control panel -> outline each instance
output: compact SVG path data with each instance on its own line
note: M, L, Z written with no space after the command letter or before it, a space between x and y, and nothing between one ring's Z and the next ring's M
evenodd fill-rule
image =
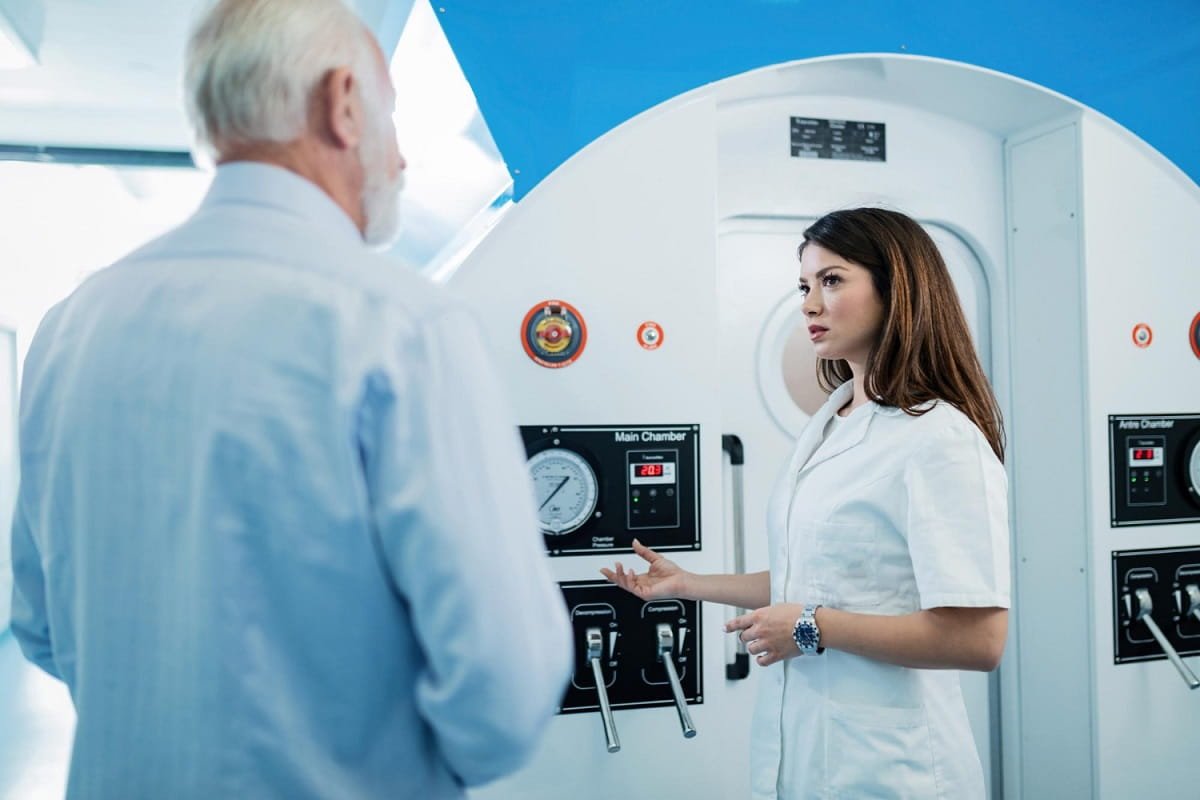
M520 431L525 445L540 525L549 555L556 556L631 551L633 538L659 551L700 549L698 425L670 426L521 426Z
M1200 414L1185 415L1109 416L1111 525L1115 527L1200 521Z
M696 735L687 706L703 702L701 651L701 605L693 600L665 599L646 601L606 581L561 582L575 636L575 669L560 706L560 714L595 712L600 713L610 753L621 747L612 710L675 705L685 739Z
M1114 661L1118 664L1160 659L1170 659L1192 688L1200 687L1200 683L1180 657L1200 654L1200 547L1119 551L1112 554L1114 613Z

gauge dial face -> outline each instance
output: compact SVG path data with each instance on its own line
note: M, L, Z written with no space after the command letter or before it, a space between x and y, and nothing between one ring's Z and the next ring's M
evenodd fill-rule
M542 531L548 535L564 535L576 530L587 521L595 510L598 494L598 485L594 471L584 458L574 451L563 448L552 448L535 453L527 462L535 490L535 500Z
M1200 439L1197 439L1192 445L1188 460L1188 475L1193 496L1200 499Z

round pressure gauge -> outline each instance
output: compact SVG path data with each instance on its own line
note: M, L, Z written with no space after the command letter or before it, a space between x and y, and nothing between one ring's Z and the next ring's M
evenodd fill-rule
M1189 492L1193 500L1200 504L1200 437L1196 437L1192 441L1187 464L1187 471L1189 483Z
M527 462L534 486L538 517L544 534L557 536L570 533L584 524L594 512L598 496L598 484L596 476L588 462L577 452L564 448L550 448L534 454Z

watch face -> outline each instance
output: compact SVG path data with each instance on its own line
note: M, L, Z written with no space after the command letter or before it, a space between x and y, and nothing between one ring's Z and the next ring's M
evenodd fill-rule
M807 606L801 616L797 621L793 631L793 638L802 654L819 654L825 649L820 647L820 634L815 619L815 612L820 606L813 607Z
M802 619L798 621L793 633L794 638L799 649L804 653L810 653L816 651L817 641L817 637L815 626L807 620Z

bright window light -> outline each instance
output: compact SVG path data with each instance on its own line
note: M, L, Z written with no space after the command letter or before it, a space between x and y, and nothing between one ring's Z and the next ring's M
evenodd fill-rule
M0 12L0 70L11 70L28 68L38 65L34 55L24 40L17 32L10 21L4 14Z
M508 207L513 182L483 119L476 100L429 1L416 0L401 34L389 69L398 95L394 119L400 148L408 164L402 202L403 226L400 239L389 254L437 278L463 257Z

